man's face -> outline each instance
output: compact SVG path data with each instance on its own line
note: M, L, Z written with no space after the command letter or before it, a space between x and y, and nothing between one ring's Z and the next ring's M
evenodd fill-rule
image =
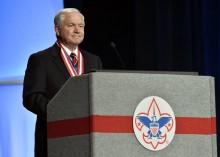
M55 30L57 34L60 38L61 42L66 46L72 49L79 45L83 40L84 38L84 25L82 15L81 17L79 13L68 13L67 15L66 13L64 20L63 19L63 24L60 26L55 26Z

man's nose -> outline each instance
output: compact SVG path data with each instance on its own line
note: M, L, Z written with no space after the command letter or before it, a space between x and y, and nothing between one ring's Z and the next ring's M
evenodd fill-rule
M77 27L75 27L74 30L75 33L79 33L79 28Z

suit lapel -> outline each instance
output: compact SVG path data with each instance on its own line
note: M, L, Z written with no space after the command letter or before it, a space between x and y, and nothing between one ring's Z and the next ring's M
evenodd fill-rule
M71 75L67 72L69 71L67 70L65 65L61 57L60 53L60 49L56 43L52 46L52 57L54 62L63 75L66 77L67 80L70 76Z

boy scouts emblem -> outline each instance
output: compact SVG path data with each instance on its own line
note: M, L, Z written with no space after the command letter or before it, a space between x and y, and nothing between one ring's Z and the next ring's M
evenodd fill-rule
M146 148L150 150L155 151L163 149L169 145L173 138L175 133L176 125L175 116L172 109L168 103L166 101L159 97L155 96L150 96L141 101L138 105L134 113L133 120L133 126L134 132L139 142Z

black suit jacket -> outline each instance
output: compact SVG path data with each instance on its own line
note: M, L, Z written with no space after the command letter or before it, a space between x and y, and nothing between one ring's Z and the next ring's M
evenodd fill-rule
M53 46L45 50L32 54L29 58L25 74L23 92L23 105L30 111L37 115L37 119L35 133L35 157L47 157L47 129L46 125L47 105L48 103L55 95L70 77L70 76L61 57L60 52L61 51L55 42ZM84 58L84 72L86 73L92 70L97 69L101 69L102 65L101 61L99 57L85 51L81 49L81 52Z

